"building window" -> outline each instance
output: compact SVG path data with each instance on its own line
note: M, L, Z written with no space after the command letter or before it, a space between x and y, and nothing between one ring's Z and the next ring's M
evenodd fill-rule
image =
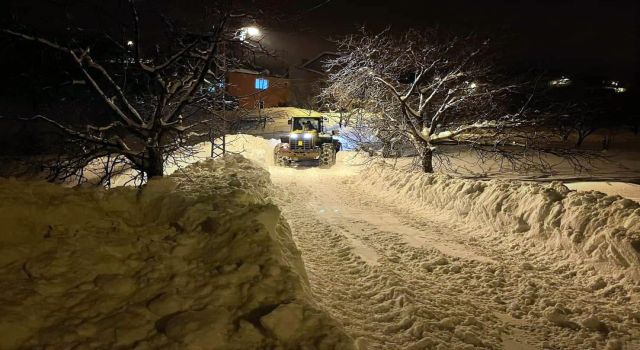
M269 81L266 79L261 78L257 78L255 81L255 88L258 90L266 90L269 86Z

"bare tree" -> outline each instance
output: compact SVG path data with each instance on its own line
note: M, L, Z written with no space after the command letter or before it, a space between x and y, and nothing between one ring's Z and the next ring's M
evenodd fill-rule
M571 135L575 135L574 145L577 149L582 147L586 139L598 131L606 131L602 145L605 150L611 141L608 137L616 131L627 129L633 130L632 123L632 108L633 104L629 103L630 98L613 90L600 87L585 86L569 87L552 87L539 94L533 108L540 113L548 115L557 131L565 141L569 140Z
M126 163L147 178L163 176L165 162L179 154L190 154L194 142L207 137L211 127L224 123L223 112L229 108L224 96L224 70L232 61L227 58L242 49L246 42L238 38L234 30L227 29L242 16L232 14L231 2L227 0L212 1L202 11L206 27L183 26L169 18L164 18L166 42L154 42L153 35L144 33L145 13L139 13L135 0L128 0L130 24L120 30L129 32L127 40L114 40L111 32L106 30L87 38L86 31L71 31L61 38L51 38L23 30L1 29L5 35L34 43L66 55L75 67L74 81L80 86L89 89L108 110L108 121L91 121L87 123L68 123L55 115L38 115L20 119L31 121L42 121L60 130L71 146L55 163L51 178L63 179L77 176L79 171L96 159L106 157L120 164ZM112 165L105 165L106 175L114 172Z
M329 62L329 86L323 91L323 97L344 108L360 108L368 112L362 123L376 135L384 156L399 154L399 149L410 146L420 158L420 168L425 172L434 172L434 157L447 157L440 149L448 145L465 146L482 157L495 156L503 158L511 166L522 169L548 166L539 156L540 152L569 156L568 151L549 147L548 142L553 136L550 132L541 130L544 117L528 115L525 108L529 99L528 95L517 95L518 84L505 84L493 68L486 51L487 43L467 38L442 37L436 31L420 32L411 30L400 36L394 36L387 31L374 35L363 32L338 42L340 57Z

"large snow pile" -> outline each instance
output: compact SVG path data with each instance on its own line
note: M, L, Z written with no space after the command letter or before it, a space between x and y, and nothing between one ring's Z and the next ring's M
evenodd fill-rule
M469 223L492 228L494 232L504 233L515 241L532 240L541 240L546 248L558 252L569 253L566 258L573 257L588 263L592 263L603 271L616 274L623 272L628 281L640 281L640 203L618 196L611 196L598 192L573 192L559 182L546 185L504 180L478 181L451 178L447 176L395 170L387 166L373 166L362 172L361 185L375 188L386 195L414 206L422 206L453 211Z
M277 139L267 139L256 136L244 134L238 134L234 135L226 135L226 150L231 153L236 154L240 154L244 157L252 160L263 166L269 166L274 165L274 147L281 141Z
M71 189L45 183L0 179L0 349L47 348L124 348L253 349L260 348L351 349L354 345L339 325L312 302L302 261L278 208L267 200L271 184L267 172L242 157L230 155L223 160L198 163L170 177L151 181L141 190L118 188L110 191L79 188Z

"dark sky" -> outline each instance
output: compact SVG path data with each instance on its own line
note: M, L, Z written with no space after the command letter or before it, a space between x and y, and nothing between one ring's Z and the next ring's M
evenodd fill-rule
M431 27L438 26L444 30L464 34L471 32L491 38L500 53L510 65L525 70L530 68L568 74L601 76L624 81L637 83L640 72L640 0L437 0L408 1L350 0L234 0L236 4L246 4L249 9L266 11L256 19L266 33L265 44L283 54L283 59L295 65L323 51L333 49L329 39L353 32L363 25L374 31L390 26L396 32L410 27ZM51 7L63 4L79 10L91 24L116 20L126 21L126 16L119 16L119 12L129 13L125 0L84 1L74 0L2 0L0 3L10 4L37 23L58 23L61 16L52 15ZM156 11L171 11L173 16L201 18L204 0L136 0L142 8L152 8ZM6 16L10 11L1 11Z
M353 31L360 26L365 25L372 30L379 30L388 26L397 31L410 27L439 27L444 30L466 34L471 32L494 39L511 64L523 69L532 68L581 75L605 76L625 81L636 81L640 72L639 43L640 0L626 0L601 1L595 0L445 0L401 1L351 0L347 1L333 0L274 0L260 2L298 14L294 19L274 26L280 27L272 38L274 46L283 47L291 44L288 50L297 51L293 56L312 56L313 51L330 47L323 39L339 36ZM298 33L301 40L290 40L291 32ZM285 32L289 32L282 38L285 43L276 43Z

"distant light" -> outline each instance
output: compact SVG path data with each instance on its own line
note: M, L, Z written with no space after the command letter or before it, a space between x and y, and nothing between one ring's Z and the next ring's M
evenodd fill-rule
M478 87L477 83L473 82L471 83L470 83L469 87L470 89L474 89Z
M126 45L130 47L131 47L135 44L134 43L132 40L128 40L130 41L127 41Z
M550 86L567 86L571 84L572 83L571 79L570 79L566 77L562 77L560 78L555 80L551 80L549 83Z
M614 91L616 93L622 93L626 92L627 89L624 87L622 87L619 81L611 80L613 81L605 82L605 89L610 89Z

